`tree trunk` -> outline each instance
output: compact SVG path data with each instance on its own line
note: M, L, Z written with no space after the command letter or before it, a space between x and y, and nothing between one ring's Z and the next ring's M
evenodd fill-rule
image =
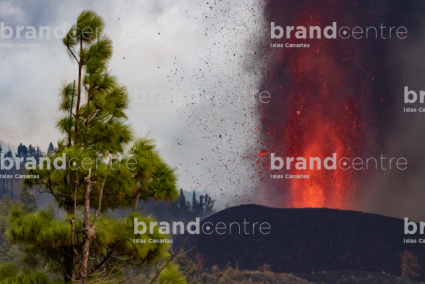
M75 88L75 84L76 82L74 79L74 84L73 89L71 105L70 110L70 119L72 118L72 114L74 101ZM68 147L70 147L72 143L71 134L72 130L71 128L68 134L69 135L68 140Z
M75 112L76 120L76 132L77 134L79 130L78 123L78 112L80 107L81 95L81 80L83 63L82 60L83 60L82 51L82 40L80 37L80 56L79 67L78 82L77 97L76 114Z
M89 216L90 218L90 201L89 196L90 198L91 180L91 170L89 170L89 173L85 180L87 184L86 187L84 197L84 208L83 231L83 243L81 259L80 258L81 264L80 272L81 278L81 283L86 284L87 279L89 251L90 247L90 241L94 236L94 232L93 228L90 223Z

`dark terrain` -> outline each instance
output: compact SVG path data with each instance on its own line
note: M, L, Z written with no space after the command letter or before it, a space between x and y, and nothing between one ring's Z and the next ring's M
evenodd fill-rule
M253 271L243 271L228 269L225 274L221 278L219 283L234 284L244 284L248 283L257 284L269 283L278 284L319 284L323 283L328 284L337 284L341 283L348 284L413 284L423 284L423 282L419 282L412 280L407 280L382 273L358 271L350 271L330 272L324 271L313 274L302 274L298 273L292 274L286 274L269 272ZM201 283L214 283L217 277L217 273L202 274L200 278L205 281Z
M407 244L403 243L404 236L404 220L373 214L351 211L328 209L323 208L319 209L306 208L302 209L280 209L254 205L242 205L221 211L201 221L201 234L192 236L184 247L186 251L193 247L207 259L206 267L217 265L222 268L229 262L240 270L258 270L259 265L270 264L270 270L276 273L291 273L312 282L323 283L407 283L398 278L401 272L399 254L405 250L409 250L418 258L417 262L421 267L425 267L425 243ZM214 226L220 222L225 223L227 228L226 233L221 235L214 232L209 235L202 233L202 225L207 222L211 222ZM262 235L257 228L261 222L268 222L271 226L270 233ZM228 225L233 222L238 222L241 226L240 235L235 224L230 235ZM175 238L174 243L175 249L185 237L181 235ZM425 270L421 269L417 271L420 275L416 280L424 280ZM246 234L243 227L244 218L249 223ZM425 238L418 234L407 236L412 239ZM257 222L255 233L252 234L252 222ZM329 272L324 276L323 271ZM343 271L350 271L344 275Z
M306 274L296 273L292 275L302 279L309 281L308 283L316 283L337 284L341 283L348 284L403 284L412 283L423 284L423 282L412 280L407 279L407 280L384 273L373 272L363 271L324 271L313 274Z

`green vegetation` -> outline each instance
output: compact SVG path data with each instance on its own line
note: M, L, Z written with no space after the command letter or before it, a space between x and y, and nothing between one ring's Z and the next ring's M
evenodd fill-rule
M149 228L150 217L141 215L137 210L139 201L157 200L175 200L178 196L175 171L164 162L156 149L154 140L148 137L136 138L128 124L125 112L129 102L127 91L110 72L109 63L112 56L112 41L103 34L104 26L103 19L91 10L84 10L63 40L64 45L70 56L77 64L78 77L73 82L64 84L59 95L59 106L62 116L56 124L63 136L55 149L52 144L45 158L50 160L51 169L45 161L44 166L29 170L29 174L38 175L40 179L26 179L25 183L53 196L55 201L66 213L65 218L57 218L51 210L37 210L31 197L24 190L21 198L29 204L25 206L5 204L10 213L10 220L3 220L9 242L22 247L22 262L18 265L11 263L17 258L9 259L0 266L0 283L46 283L50 282L107 283L121 283L133 280L147 268L162 262L167 266L148 281L185 283L185 279L175 261L168 262L172 257L166 254L170 246L165 243L134 243L133 218L145 221L148 227L147 233L136 237L142 239L167 239L166 235L160 233L158 227ZM111 210L133 208L128 215L120 219L111 218L107 212Z
M22 250L19 245L13 244L7 240L6 231L10 226L10 222L11 212L14 206L11 202L8 195L5 195L0 202L0 264L7 262L17 264L21 259L23 255ZM32 212L36 210L37 206L34 195L30 193L26 188L20 193L20 199L19 206L27 212Z
M10 222L9 218L12 207L12 203L10 201L7 195L0 201L0 263L9 262L16 262L20 258L22 254L19 249L19 247L8 242L5 234L6 230L9 226Z

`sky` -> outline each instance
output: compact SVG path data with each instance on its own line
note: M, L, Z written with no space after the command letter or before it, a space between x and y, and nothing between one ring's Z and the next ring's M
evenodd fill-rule
M243 194L244 188L252 186L248 177L253 176L253 170L246 166L251 162L244 157L244 152L255 143L256 135L254 130L258 119L252 110L257 106L253 95L259 92L255 72L248 62L255 53L252 42L262 25L260 8L252 1L196 1L192 0L104 1L82 1L16 0L12 1L0 1L0 21L5 26L10 26L15 34L7 40L8 32L4 32L0 45L12 43L12 47L0 47L0 140L16 146L20 143L36 145L45 151L50 142L56 143L61 135L54 126L59 116L57 95L62 84L77 79L77 65L69 56L60 39L53 37L40 39L39 26L48 26L53 33L54 28L65 24L67 29L74 23L82 10L91 9L103 17L106 24L105 34L113 40L114 54L110 66L112 73L117 76L121 84L127 86L131 102L128 112L129 121L136 134L140 136L149 135L156 139L159 150L166 162L177 169L179 177L179 188L211 193L215 198L229 202ZM37 39L25 39L23 30L20 39L16 38L16 26L34 26L37 31ZM16 47L15 44L37 43L39 47Z

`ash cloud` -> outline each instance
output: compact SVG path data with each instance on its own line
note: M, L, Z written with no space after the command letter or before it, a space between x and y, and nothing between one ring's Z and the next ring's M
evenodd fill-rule
M406 217L418 221L423 221L425 210L422 203L425 193L423 186L425 182L425 149L422 142L425 138L425 114L420 112L412 113L404 113L402 108L424 108L423 104L417 102L413 104L404 104L404 87L407 86L409 90L415 91L418 95L421 90L425 90L425 85L423 79L425 75L424 63L425 53L423 49L425 42L424 37L419 36L409 43L397 43L389 48L390 53L394 55L388 62L387 67L390 72L390 84L392 88L392 93L395 98L395 103L391 113L392 121L386 125L393 130L380 133L384 141L381 148L383 152L396 157L405 157L408 162L408 168L404 171L379 171L373 174L364 185L364 189L358 204L360 210L402 218ZM424 20L418 20L417 27L424 27Z

